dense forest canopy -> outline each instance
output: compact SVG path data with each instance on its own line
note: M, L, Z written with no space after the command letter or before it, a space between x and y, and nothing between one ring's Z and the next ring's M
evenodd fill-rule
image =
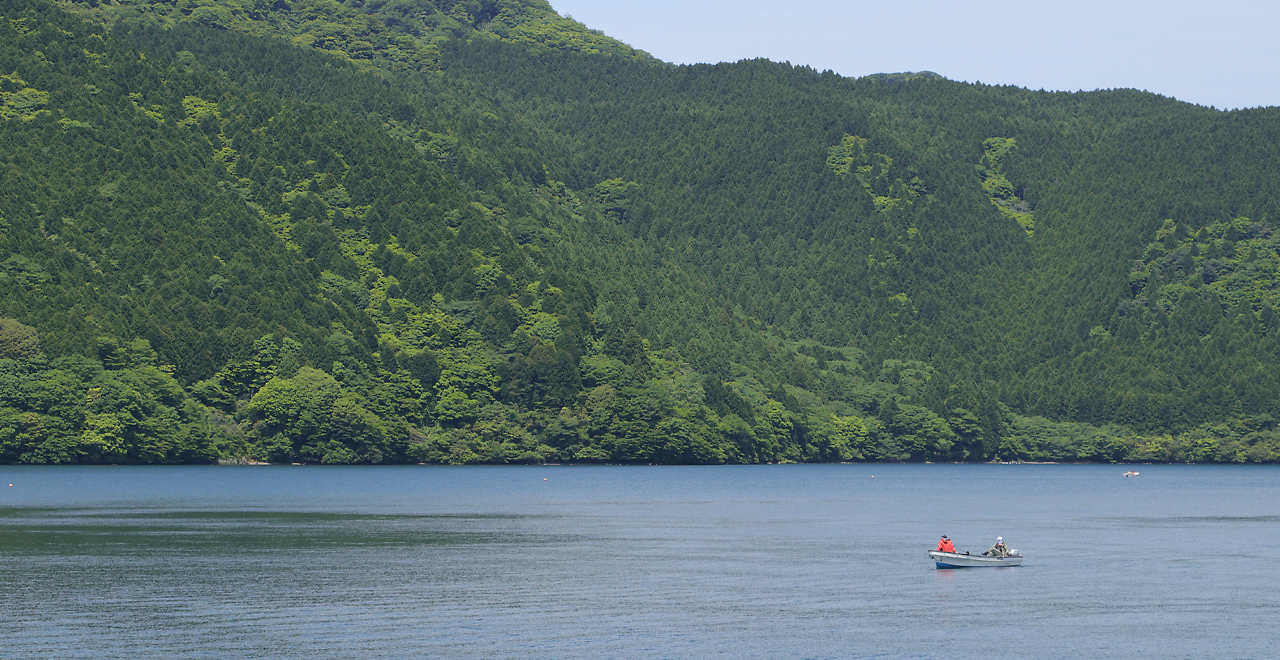
M266 461L346 463L953 461L1009 460L1274 462L1280 458L1280 353L1279 110L1216 111L1133 90L1065 94L956 83L927 72L852 78L764 60L674 67L558 14L542 0L47 1L5 0L0 40L0 461L29 463Z

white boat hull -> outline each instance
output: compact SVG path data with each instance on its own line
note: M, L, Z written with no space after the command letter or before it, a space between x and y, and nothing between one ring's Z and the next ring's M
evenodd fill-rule
M949 568L978 567L996 567L1021 566L1023 556L996 557L936 551L929 551L928 556L934 560L938 569Z

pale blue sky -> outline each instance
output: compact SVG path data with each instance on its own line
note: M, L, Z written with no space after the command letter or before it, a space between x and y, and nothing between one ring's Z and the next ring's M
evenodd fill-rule
M1122 0L875 0L810 0L802 3L756 0L549 0L559 12L666 61L680 63L733 61L760 56L852 76L884 72L931 70L954 80L1057 90L1136 88L1219 109L1280 105L1280 3L1239 0L1168 0L1161 2Z

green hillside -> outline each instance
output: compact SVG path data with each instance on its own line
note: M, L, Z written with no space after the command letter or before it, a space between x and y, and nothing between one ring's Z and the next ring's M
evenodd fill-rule
M926 72L852 79L762 60L674 67L563 17L539 0L51 3L5 0L0 36L0 460L8 462L182 462L247 459L287 462L609 462L688 463L884 460L1274 461L1280 458L1277 290L1277 110L1219 112L1140 92L1051 93L956 83Z

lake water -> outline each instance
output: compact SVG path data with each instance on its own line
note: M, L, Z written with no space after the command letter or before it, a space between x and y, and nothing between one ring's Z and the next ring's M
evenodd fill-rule
M1272 466L1138 466L1139 477L1125 479L1123 466L1047 465L800 465L703 467L0 467L0 657L28 658L937 658L1280 657L1280 575L1273 546L1280 537L1280 468ZM1027 558L1019 568L936 570L926 555L944 533L962 550L983 551L1001 534Z

